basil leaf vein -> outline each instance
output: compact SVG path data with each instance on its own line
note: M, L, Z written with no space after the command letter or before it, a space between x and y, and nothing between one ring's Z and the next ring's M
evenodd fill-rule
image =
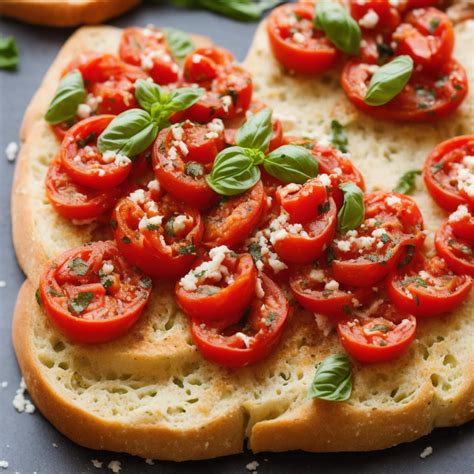
M243 147L255 149L265 152L267 149L271 140L273 132L272 119L272 113L271 109L265 109L253 115L238 129L235 140L237 145Z
M364 194L362 190L358 186L351 182L346 183L340 183L339 188L344 192L344 202L338 214L338 222L337 227L340 232L346 232L360 226L364 220L365 215Z

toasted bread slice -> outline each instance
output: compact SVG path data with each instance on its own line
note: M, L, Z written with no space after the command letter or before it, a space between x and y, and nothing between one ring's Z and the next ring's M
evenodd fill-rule
M120 30L107 27L89 27L78 30L64 46L27 111L21 135L23 143L13 187L13 209L14 242L19 260L28 278L19 295L13 323L14 347L30 393L42 413L63 433L79 444L92 448L126 452L145 457L172 460L203 459L240 452L246 440L254 452L302 449L309 451L355 451L381 449L418 438L438 426L458 425L474 418L474 294L453 314L421 321L416 340L406 354L391 363L372 365L353 363L354 387L350 400L344 404L306 399L316 364L329 355L342 350L335 332L326 335L317 327L311 314L304 312L292 313L278 349L265 361L253 367L231 370L211 364L202 358L192 342L186 317L176 308L171 284L157 283L152 299L140 321L127 335L111 343L90 346L72 343L59 333L33 299L44 262L69 248L95 238L106 238L108 233L96 224L77 227L57 216L44 196L44 179L48 165L58 149L57 141L42 117L64 66L79 50L116 51ZM353 161L364 171L369 189L390 189L405 170L421 167L428 151L444 138L472 131L473 94L453 117L437 124L408 126L377 122L353 110L340 90L337 71L317 78L299 78L283 73L269 51L263 23L257 34L245 65L254 75L256 95L268 103L284 120L288 132L328 134L332 117L347 125ZM474 68L465 45L474 41L472 24L457 25L457 56L467 68L471 84L474 78ZM429 233L427 241L444 215L421 188L415 196L423 211Z
M0 15L8 16L28 23L60 27L73 26L84 24L97 24L120 15L139 4L142 0L2 0L0 3Z

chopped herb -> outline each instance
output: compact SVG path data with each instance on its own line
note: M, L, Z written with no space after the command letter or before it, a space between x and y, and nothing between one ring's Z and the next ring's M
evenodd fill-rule
M100 275L100 282L103 287L107 290L111 287L113 283L113 279L105 275Z
M261 259L261 246L257 243L255 242L251 244L250 245L248 249L255 263Z
M50 287L48 290L48 291L52 296L57 297L63 297L64 295L60 293L58 293L55 289Z
M125 236L122 239L123 243L128 245L129 244L131 243L131 239L129 237Z
M381 332L385 333L389 332L390 328L386 325L382 324L375 324L371 327L370 328L370 332Z
M391 239L389 235L385 233L386 234L382 234L381 239L382 243L387 243L391 242Z
M219 287L208 285L202 285L198 287L198 292L210 296L214 295L220 292L221 291Z
M186 163L185 168L185 174L189 176L196 177L200 177L204 175L204 169L202 165L198 163L193 161L190 161Z
M393 55L394 51L390 44L384 43L378 43L376 44L379 56L379 63L385 63L387 59Z
M277 316L275 312L271 311L268 316L266 320L265 319L265 324L266 326L270 326L272 324L276 317Z
M17 45L14 37L9 36L7 37L0 37L0 69L5 69L12 70L16 68L18 64L19 57L19 53Z
M406 249L406 254L400 263L398 264L398 268L402 268L409 264L412 260L414 256L416 249L416 247L412 245L408 245Z
M414 296L415 303L418 307L420 304L419 298L417 294L414 295Z
M114 230L116 230L118 225L118 222L115 220L111 220L110 223L111 228Z
M190 245L178 248L178 253L181 255L185 255L194 253L196 249L194 244L190 244Z
M379 345L383 347L387 345L387 343L383 340L382 339L379 343Z
M328 212L330 208L330 202L328 201L323 205L319 204L318 207L318 211L319 215L320 215L324 214Z
M343 305L342 308L343 312L347 315L351 315L352 311L351 307L348 305Z
M331 245L327 250L326 255L327 264L330 266L335 259L335 256L334 249Z
M438 172L443 169L443 165L442 163L438 163L434 165L431 168L432 173L434 174Z
M325 298L331 297L333 294L333 290L329 290L325 289L322 292L322 296Z
M392 191L407 195L415 191L416 187L416 177L421 174L421 170L410 170L403 174L399 180L397 186Z
M376 254L368 254L367 256L366 254L366 259L372 262L379 262L379 256Z
M97 136L97 134L96 132L92 132L83 139L79 139L76 141L77 145L81 148L83 148L91 143L96 140Z
M347 147L348 143L348 139L345 130L344 126L336 120L332 120L330 125L331 127L331 142L333 146L342 152L347 154L348 149Z
M455 84L454 87L455 89L460 91L463 90L463 86L460 84Z
M89 305L94 297L94 293L90 292L80 292L75 298L68 301L68 307L71 312L78 315L84 311Z
M436 88L443 88L446 83L446 81L450 78L447 76L441 76L436 80L435 85Z
M438 27L440 23L440 19L438 18L433 18L430 22L429 29L430 33L434 33Z
M174 224L176 217L171 217L167 222L165 226L165 232L167 236L174 237L175 235L174 228Z
M237 105L238 95L236 90L229 89L227 92L227 96L228 95L231 97L232 103L234 107Z
M153 224L147 224L147 230L152 231L154 231L158 229L158 226Z
M230 251L230 256L233 258L238 258L239 254L234 251Z
M416 287L422 287L426 288L429 286L427 282L423 279L420 277L416 276L414 277L409 277L402 280L401 284L404 286L413 285Z
M77 257L70 262L68 266L76 276L85 276L87 273L89 269L89 265L84 261L81 258Z
M39 288L38 288L35 293L35 297L38 304L40 307L42 304L41 299L40 292Z
M152 283L153 283L151 278L147 276L142 276L140 279L140 286L146 289L148 289L152 288Z

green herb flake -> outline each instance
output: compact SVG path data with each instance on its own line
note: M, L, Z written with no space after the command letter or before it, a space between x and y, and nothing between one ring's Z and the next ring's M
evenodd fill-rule
M122 238L122 242L127 245L131 243L131 239L129 237L125 236Z
M153 287L152 286L153 283L151 278L147 276L142 276L140 279L140 286L145 289L149 289Z
M89 265L83 260L81 258L77 257L78 258L75 258L70 262L68 266L76 276L85 276L87 273L89 269Z
M331 129L331 141L332 145L343 153L347 153L348 149L348 140L346 132L344 126L336 120L332 120L330 125Z
M386 325L382 324L375 324L369 328L369 331L372 332L380 332L385 333L389 332L390 328Z
M189 245L181 247L178 248L178 253L181 255L185 255L194 253L196 250L194 243Z
M199 163L192 161L190 161L186 163L185 168L185 174L196 178L201 177L204 175L204 167Z
M78 315L85 311L94 298L94 293L90 292L80 292L75 298L68 301L68 307L71 312Z
M11 36L6 37L0 37L0 69L12 70L16 68L18 64L19 58L19 53L15 38Z
M415 191L416 187L416 177L421 175L421 170L410 170L403 174L399 180L397 186L392 190L395 192L407 195L411 194Z

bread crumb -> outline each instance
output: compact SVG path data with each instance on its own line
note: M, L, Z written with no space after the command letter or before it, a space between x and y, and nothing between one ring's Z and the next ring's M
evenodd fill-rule
M101 462L96 459L92 459L91 461L94 467L98 469L102 468L103 462Z
M154 465L155 464L153 459L147 459L145 460L146 464L150 465Z
M116 460L114 460L110 462L107 467L115 474L118 474L122 468L121 466L121 462Z
M19 148L17 143L15 142L10 142L7 146L5 150L5 153L8 161L11 162L15 161L18 151Z
M0 468L6 469L8 468L9 464L6 460L0 460Z
M259 465L258 461L254 460L246 465L246 469L249 471L256 471L256 470Z
M420 455L420 458L424 459L431 455L433 452L433 448L430 446L429 446L425 448Z
M12 403L16 410L20 413L24 412L30 414L34 413L35 407L33 403L25 397L26 385L23 376L20 382L20 386L17 390L14 398Z

